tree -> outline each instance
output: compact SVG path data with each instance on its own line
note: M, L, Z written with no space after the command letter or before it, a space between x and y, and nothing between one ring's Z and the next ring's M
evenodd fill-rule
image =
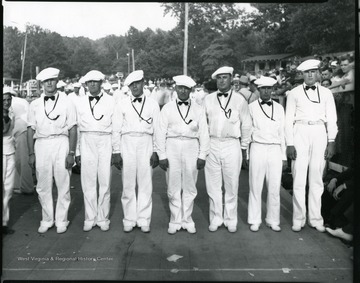
M24 37L17 28L9 27L4 27L3 34L3 75L9 77L16 78L20 79L21 73L21 54L22 46L24 39Z

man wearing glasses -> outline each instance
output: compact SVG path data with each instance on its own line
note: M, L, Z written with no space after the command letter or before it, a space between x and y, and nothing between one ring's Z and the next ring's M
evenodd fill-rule
M109 230L110 226L109 214L110 210L111 165L119 162L120 155L119 132L115 131L114 126L116 122L114 114L115 102L113 97L101 90L102 83L105 78L104 74L96 70L92 70L85 75L83 79L89 91L87 95L79 97L76 101L76 108L80 135L76 151L76 162L81 168L81 183L84 196L85 218L83 231L88 232L96 225L104 232ZM99 193L97 193L97 185L99 188Z
M214 232L223 224L227 227L228 231L232 233L237 232L237 202L239 177L243 160L247 167L246 153L248 145L250 141L250 133L252 125L249 113L248 104L244 98L233 91L231 87L233 68L225 66L215 71L212 75L212 79L216 79L218 90L205 97L205 109L209 127L210 141L210 152L206 160L205 171L205 177L207 192L210 199L209 219L210 221L209 231ZM224 205L222 200L223 196L222 191L222 187L223 181L225 190Z
M136 70L129 74L123 83L130 88L131 94L125 97L117 103L116 108L117 121L119 121L121 136L120 148L121 152L121 163L115 166L120 170L123 161L122 175L123 185L123 190L121 199L124 215L123 223L124 227L124 232L131 232L135 226L140 227L142 232L146 233L150 232L150 228L152 209L152 193L153 189L152 180L152 169L158 166L158 162L157 149L155 143L155 127L157 126L160 109L158 103L150 97L146 97L143 92L144 82L144 74L142 70ZM138 189L136 193L136 185Z
M306 196L305 188L308 174L309 178L308 209L308 225L323 233L325 229L321 212L321 199L324 187L322 178L326 160L328 160L334 155L335 149L335 140L337 133L337 117L334 99L332 92L318 83L318 79L320 75L319 67L320 61L313 59L309 59L300 64L297 68L303 75L304 83L292 89L287 97L285 125L285 135L287 147L287 155L292 161L293 189L293 223L292 230L297 233L305 226L307 213L305 196Z
M42 209L42 219L38 232L44 233L55 224L57 228L57 233L65 233L69 224L68 217L68 211L70 203L70 182L71 170L74 163L75 152L77 137L76 112L73 104L65 93L58 92L56 87L60 70L55 68L50 67L43 70L37 75L36 79L41 81L44 91L40 97L31 102L28 114L28 120L27 139L29 151L29 163L32 169L36 169L36 173L38 182L36 188ZM53 178L55 179L58 195L54 218L54 213L52 192Z

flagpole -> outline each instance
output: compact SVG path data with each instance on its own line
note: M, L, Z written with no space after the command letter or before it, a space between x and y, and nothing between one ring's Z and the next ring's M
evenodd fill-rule
M183 63L183 71L184 75L187 75L187 67L188 49L188 8L188 3L185 3L185 19L184 36L184 46Z

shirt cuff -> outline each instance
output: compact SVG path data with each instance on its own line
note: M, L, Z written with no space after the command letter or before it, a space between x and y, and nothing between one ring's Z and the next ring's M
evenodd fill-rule
M160 153L158 152L159 161L160 160L168 159L167 158L166 153Z

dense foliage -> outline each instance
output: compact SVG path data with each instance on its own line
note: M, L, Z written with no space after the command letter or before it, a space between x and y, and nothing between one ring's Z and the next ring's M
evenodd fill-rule
M303 3L251 4L256 10L250 13L238 8L235 3L189 3L189 18L188 73L196 79L203 79L209 76L213 70L221 65L228 64L238 70L242 70L241 61L252 56L269 54L292 53L302 56L355 50L355 0L329 0L322 3L303 4ZM162 3L166 14L170 13L178 19L178 25L172 30L168 31L147 29L142 32L131 26L125 36L110 35L94 41L84 37L69 38L33 25L27 26L27 43L24 73L24 81L35 77L35 67L42 69L49 66L60 68L62 77L75 77L78 73L80 76L92 69L97 69L107 74L113 74L119 71L128 74L128 55L134 48L136 69L143 69L148 78L167 77L183 73L184 2ZM12 27L3 27L3 75L20 79L21 69L21 53L24 43L25 34Z

